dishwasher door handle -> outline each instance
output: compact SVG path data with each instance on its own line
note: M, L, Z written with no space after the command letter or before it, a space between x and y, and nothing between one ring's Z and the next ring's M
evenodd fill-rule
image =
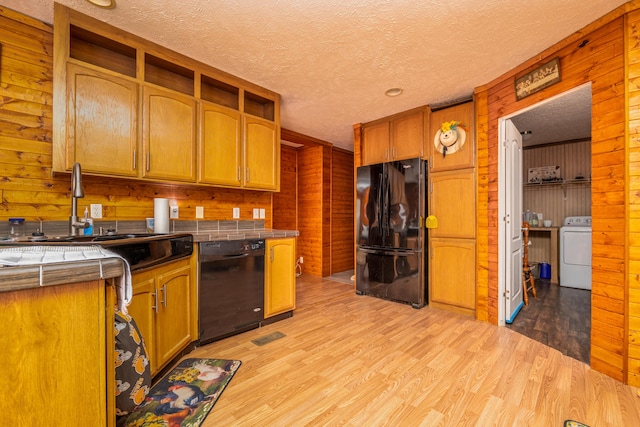
M198 261L203 262L222 261L224 260L244 258L256 253L241 253L243 254L225 255L205 255L201 254Z

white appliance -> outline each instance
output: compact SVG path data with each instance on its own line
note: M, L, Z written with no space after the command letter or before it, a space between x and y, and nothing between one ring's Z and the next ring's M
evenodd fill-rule
M560 276L559 281L561 286L591 290L592 272L591 268L592 248L592 239L591 216L576 216L572 217L566 217L560 230Z

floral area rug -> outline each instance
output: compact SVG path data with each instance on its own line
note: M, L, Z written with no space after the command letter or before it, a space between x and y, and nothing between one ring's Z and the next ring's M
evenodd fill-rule
M217 400L242 363L238 360L204 359L192 359L183 360L159 382L152 388L145 401L132 412L117 422L119 427L198 427L207 416Z

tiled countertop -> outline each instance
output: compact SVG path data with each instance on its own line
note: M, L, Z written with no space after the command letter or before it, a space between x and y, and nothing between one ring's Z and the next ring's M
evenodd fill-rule
M208 241L233 240L269 238L294 237L300 236L298 230L286 230L264 229L255 229L253 230L214 231L186 232L193 235L194 241L196 243Z
M0 292L12 291L47 286L60 285L79 282L120 277L124 274L124 263L121 259L111 258L112 259L76 261L52 264L0 267Z
M101 260L72 261L53 264L14 266L0 266L0 292L10 291L45 286L56 285L107 278L112 278L122 276L124 269L123 261L116 259L105 259ZM192 234L195 243L210 241L292 237L300 236L297 230L257 229L236 229L230 230L175 231L175 232ZM43 243L33 242L8 242L0 242L0 251L3 246L30 245L38 245ZM55 243L45 243L45 245L53 244L57 246L70 245L71 243L57 242ZM68 274L71 269L73 274Z

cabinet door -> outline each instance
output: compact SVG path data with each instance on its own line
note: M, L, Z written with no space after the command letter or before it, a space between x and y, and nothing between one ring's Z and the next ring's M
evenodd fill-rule
M157 276L156 287L158 294L158 314L156 318L156 353L159 368L174 357L192 341L190 323L191 309L192 311L190 294L191 284L191 265L186 265Z
M68 97L67 142L68 146L66 168L70 170L74 162L80 162L84 172L124 176L136 176L137 124L138 98L138 85L134 82L73 64L68 64Z
M145 86L143 90L143 119L144 167L143 177L175 181L195 181L196 175L195 155L196 149L196 101L191 97L156 88Z
M431 113L429 131L425 138L426 144L430 151L430 171L434 172L474 167L475 153L474 103L470 102L437 111ZM443 157L441 140L437 139L438 131L441 129L443 122L458 121L465 133L464 144L461 145L461 139L456 142L457 146L454 153L450 148Z
M106 305L104 281L95 281L41 287L2 293L0 300L0 321L2 325L0 363L3 368L0 385L6 392L0 402L2 426L104 426L111 417L107 415L107 391L113 394L113 388L107 381L107 351L113 352L113 306Z
M285 238L281 239L267 239L266 254L268 258L265 264L265 318L295 309L295 294L296 290L295 263L296 252L295 245L295 238Z
M155 278L144 273L141 275L132 277L133 283L133 295L131 303L127 308L128 313L134 320L144 340L147 352L150 362L150 367L152 375L156 372L157 366L155 352L155 319L156 301Z
M277 132L275 123L270 121L254 117L245 116L245 130L244 135L245 139L244 150L244 171L243 184L246 188L270 190L279 190L279 182L278 178L279 168L279 159L280 145L277 139Z
M368 165L386 162L390 160L389 150L390 130L390 124L387 120L379 123L371 125L366 125L363 127L362 148L362 165Z
M475 208L475 171L467 169L463 171L452 171L430 175L430 181L429 214L435 216L438 221L438 227L429 230L429 237L470 238L475 238L476 223Z
M201 107L199 158L199 182L235 187L240 187L241 152L240 133L241 129L239 112L234 110L202 102Z
M424 143L423 139L424 131L424 116L423 111L418 111L403 117L399 117L391 122L391 154L392 160L401 160L413 158L422 157Z
M475 257L475 241L464 239L448 239L430 238L429 242L430 278L430 287L429 292L430 304L435 303L456 307L468 313L475 311Z

